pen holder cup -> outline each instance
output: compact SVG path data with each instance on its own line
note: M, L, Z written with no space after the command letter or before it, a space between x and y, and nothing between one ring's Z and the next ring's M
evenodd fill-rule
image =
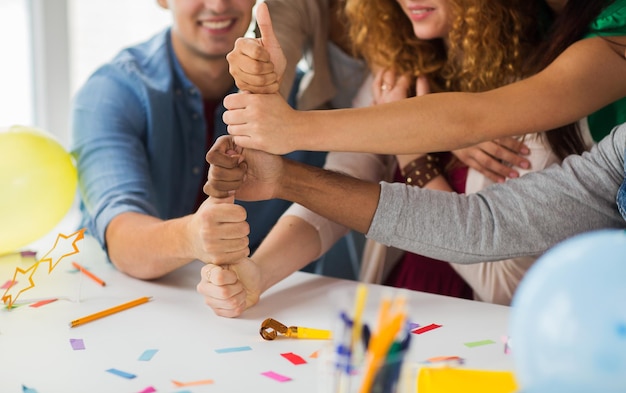
M321 352L319 366L319 393L416 393L417 371L415 366L404 361L404 354L390 355L380 364L374 366L371 378L367 383L370 366L369 359L362 356L357 356L350 363L346 362L347 357L330 344Z
M369 293L362 285L356 288L344 288L329 292L329 301L333 314L333 339L320 353L319 372L319 393L415 393L416 381L416 369L407 362L411 338L401 292L391 292L382 296L375 293Z

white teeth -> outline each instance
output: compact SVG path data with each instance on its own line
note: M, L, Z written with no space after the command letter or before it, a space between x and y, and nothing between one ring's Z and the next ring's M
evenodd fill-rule
M206 21L202 22L202 25L210 29L222 29L227 27L231 24L231 20L226 20L217 22Z
M431 11L433 9L419 9L415 10L411 10L411 13L414 14L421 14L426 13Z

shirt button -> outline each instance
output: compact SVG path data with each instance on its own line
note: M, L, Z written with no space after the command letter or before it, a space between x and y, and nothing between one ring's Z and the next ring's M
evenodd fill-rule
M189 94L194 95L196 94L196 89L192 88L189 89Z
M193 174L196 175L200 174L200 170L201 171L199 167L194 167L192 170Z
M192 119L197 120L198 118L199 117L197 113L193 113L192 115Z
M175 92L176 95L179 96L183 93L182 92L181 89L176 89Z

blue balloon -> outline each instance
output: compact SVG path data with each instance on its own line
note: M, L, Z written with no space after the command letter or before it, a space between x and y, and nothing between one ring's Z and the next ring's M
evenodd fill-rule
M602 230L577 236L560 243L542 256L529 271L520 284L512 302L511 319L511 334L517 379L524 392L530 393L585 392L596 392L609 393L626 392L626 231L616 230Z

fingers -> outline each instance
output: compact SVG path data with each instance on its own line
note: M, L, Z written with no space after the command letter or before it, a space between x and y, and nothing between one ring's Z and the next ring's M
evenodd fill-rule
M275 35L272 24L267 4L263 2L257 6L257 23L261 36L260 40L263 46L268 52L276 74L276 87L277 90L286 68L286 59L279 42Z
M430 93L430 89L428 80L424 75L423 77L422 75L417 77L416 84L416 96L420 96L425 95Z
M210 196L218 198L225 198L234 196L235 191L239 189L245 180L246 168L246 163L243 162L235 168L223 167L214 164L209 160L210 165L207 181L203 187L204 193Z
M530 162L522 157L530 154L530 149L526 145L523 140L513 137L505 137L503 138L497 138L494 142L517 154L520 158L520 160L526 162L530 165ZM521 168L526 168L524 165L520 165L520 163L512 161L508 161L512 164L520 167Z
M275 72L275 67L266 48L264 48L259 40L251 38L240 38L236 41L234 49L226 56L229 66L229 72L233 77L238 88L245 91L249 91L253 93L273 93L278 89L277 76Z
M502 183L508 178L514 178L519 177L518 172L514 170L508 165L504 164L478 148L477 148L470 154L458 154L457 156L467 165L488 178L492 181L498 183Z
M377 72L373 85L373 95L375 104L382 104L397 101L409 97L410 79L407 75L397 75L393 70L385 70Z
M530 162L519 153L510 149L504 145L493 141L479 144L475 146L454 151L455 156L467 165L484 175L494 182L503 182L508 178L515 178L519 177L519 172L512 167L518 167L526 169L530 167ZM502 141L508 145L520 151L528 151L526 147L518 141Z
M246 173L247 165L243 160L241 153L242 149L234 143L233 137L229 136L223 136L218 138L206 155L206 160L209 164L209 171L207 175L207 181L202 189L207 195L217 198L225 198L232 197L235 191L240 187Z
M257 22L261 36L262 45L266 48L280 48L280 44L278 40L275 35L273 28L271 19L268 7L266 3L262 3L257 6L256 18Z
M497 161L504 162L509 166L514 166L526 169L530 168L530 162L525 157L501 144L494 141L495 142L487 142L480 144L480 148ZM515 148L519 148L519 141L514 146ZM511 170L511 175L514 171L518 177L517 171Z
M392 89L395 85L395 80L396 76L395 73L387 69L383 69L385 70L380 70L376 72L373 83L374 90L377 91L384 92Z
M204 296L205 303L212 308L214 312L218 315L226 317L237 317L246 309L246 294L243 287L234 272L223 268L213 264L207 264L200 271L201 278L196 288L199 293Z
M200 224L196 226L201 250L198 258L204 261L210 261L215 264L220 265L228 264L249 256L249 238L250 228L246 220L246 210L241 206L225 202L232 198L220 199L209 197L201 206L196 214Z

